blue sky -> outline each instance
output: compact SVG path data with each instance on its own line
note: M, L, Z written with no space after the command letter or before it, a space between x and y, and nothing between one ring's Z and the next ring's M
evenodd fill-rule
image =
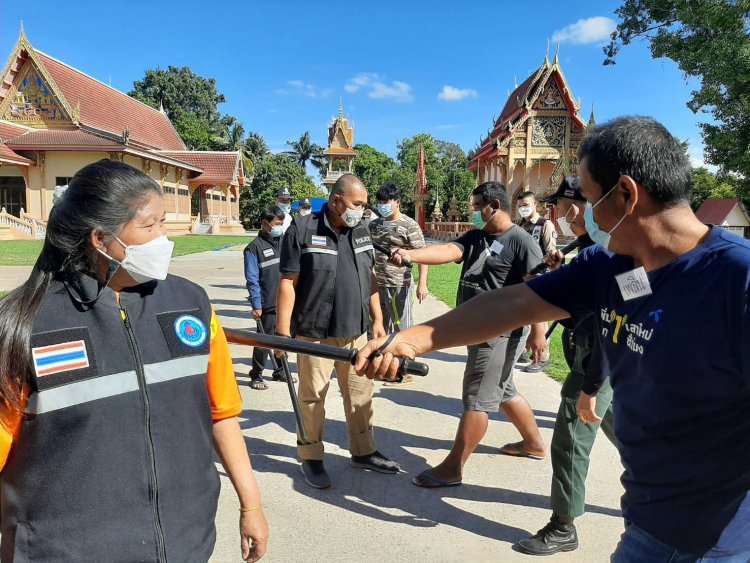
M187 66L200 75L214 77L228 101L220 109L239 118L247 130L260 132L274 151L285 150L285 142L308 130L317 143L325 144L327 126L342 97L345 111L355 125L355 140L395 156L399 140L424 131L470 150L492 125L492 117L499 114L516 77L519 83L542 63L548 39L560 37L560 61L574 96L582 101L581 113L587 120L592 102L598 122L622 114L652 115L661 121L678 137L690 140L695 161L703 160L698 122L706 117L694 115L684 106L696 84L686 82L672 61L652 59L644 42L623 49L616 66L603 67L602 46L619 2L612 1L460 2L388 0L361 2L289 0L199 2L130 0L117 2L36 2L32 11L17 3L0 3L0 50L5 60L17 38L21 19L30 42L37 48L124 92L150 67Z

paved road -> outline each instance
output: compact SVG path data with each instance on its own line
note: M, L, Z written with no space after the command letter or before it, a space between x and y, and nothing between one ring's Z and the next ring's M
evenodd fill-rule
M407 473L393 476L365 472L350 468L344 419L339 390L332 384L327 403L326 463L334 484L326 491L311 490L302 480L295 450L294 420L285 385L270 381L268 391L252 391L246 385L252 349L231 346L245 407L241 421L260 485L271 528L270 549L265 561L272 562L466 562L535 561L512 550L512 543L539 529L549 518L548 499L551 471L549 461L522 460L498 455L498 446L518 438L513 427L498 414L492 417L487 436L467 465L462 487L429 491L411 485L411 476L432 464L439 463L450 448L461 412L461 376L465 359L465 348L448 349L429 355L430 376L402 389L378 385L375 400L377 435L380 450L401 463ZM553 562L606 562L622 529L619 508L621 466L615 449L603 436L594 447L589 478L589 512L579 519L580 550L555 556ZM203 285L225 327L251 327L242 271L242 252L227 250L174 258L171 271ZM544 375L517 372L517 386L532 404L547 445L550 441L559 399L559 385ZM227 478L222 475L222 491L217 519L218 540L212 561L216 563L239 561L237 498ZM448 311L443 303L432 298L415 308L418 322ZM0 290L14 287L29 270L0 267Z

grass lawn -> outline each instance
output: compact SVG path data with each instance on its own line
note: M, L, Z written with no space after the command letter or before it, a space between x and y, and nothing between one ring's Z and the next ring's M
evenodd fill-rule
M429 267L428 288L430 293L451 307L456 307L456 292L461 270L461 264L451 263L443 265ZM559 325L550 338L550 365L545 372L554 379L562 382L567 377L569 370L564 358L560 336L562 329ZM416 265L414 271L415 280L418 277Z
M240 244L248 244L253 237L243 236L199 235L187 235L171 238L175 243L174 256L178 256L223 248ZM34 264L42 248L42 241L5 241L0 243L0 266L8 266L12 265L29 266Z

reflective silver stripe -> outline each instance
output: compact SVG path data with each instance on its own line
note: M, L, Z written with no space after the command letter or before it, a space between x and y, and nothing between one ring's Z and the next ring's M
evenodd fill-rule
M41 391L30 396L26 409L27 414L41 414L104 398L139 390L137 376L135 371L128 371L100 377L96 377Z
M206 353L201 355L188 356L157 363L144 365L146 384L152 384L206 373L209 357Z
M301 254L312 253L317 253L334 255L338 255L338 251L325 248L308 247L301 249Z
M266 267L269 266L280 263L280 258L277 258L263 262L260 263L259 266L261 269Z
M356 254L368 251L373 251L374 247L371 245L367 245L354 249L354 253Z

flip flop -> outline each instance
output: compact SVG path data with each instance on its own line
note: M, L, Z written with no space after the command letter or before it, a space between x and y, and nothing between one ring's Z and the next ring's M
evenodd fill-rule
M263 379L252 379L249 383L250 388L254 390L268 390L268 386Z
M462 485L462 480L447 482L429 474L427 469L412 479L412 483L423 488L432 488L455 487ZM431 484L427 485L419 482L420 477L425 478Z
M543 460L544 456L533 454L524 450L519 447L518 443L508 443L500 448L500 453L507 456L523 458L528 458L534 460ZM503 451L507 449L511 451Z

